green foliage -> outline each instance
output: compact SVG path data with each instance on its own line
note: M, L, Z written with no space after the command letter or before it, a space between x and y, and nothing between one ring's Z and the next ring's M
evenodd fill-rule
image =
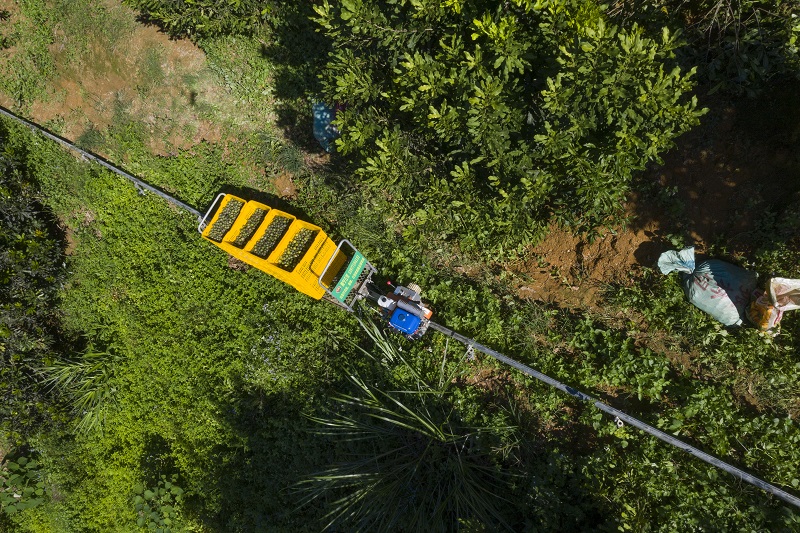
M176 1L154 0L125 0L126 4L142 12L146 19L159 25L172 36L208 37L217 35L246 33L250 32L275 8L273 3L267 3L250 0L227 1L221 0L180 0Z
M514 427L472 428L456 413L450 378L444 376L432 383L426 380L422 372L408 363L395 343L384 337L374 324L363 324L380 352L369 355L375 359L402 365L393 372L410 374L409 389L396 392L385 392L369 385L359 376L350 376L353 394L341 393L331 397L336 404L320 416L310 418L319 425L317 433L331 437L343 450L344 459L303 481L299 487L308 493L301 502L307 503L318 499L329 502L325 529L345 528L356 531L393 530L450 531L469 524L486 528L510 527L502 513L509 477L500 470L493 448L501 435L507 439Z
M45 381L46 385L56 389L67 398L74 411L74 415L77 420L76 431L90 433L96 430L102 432L105 419L105 413L109 408L109 404L114 402L115 389L113 385L113 372L115 367L119 365L119 357L107 351L97 351L90 344L80 357L73 360L67 359L57 360L43 371L49 376Z
M24 456L19 456L12 460L8 460L0 465L0 510L8 515L13 515L26 509L32 509L44 502L45 492L45 484L41 479L39 462Z
M274 88L270 82L274 75L274 67L265 60L255 40L232 36L227 36L211 40L203 41L202 45L209 62L209 67L215 74L221 85L243 105L241 109L237 109L237 114L255 111L259 113L259 121L264 114L273 110L274 105L273 98Z
M746 92L752 95L773 77L789 75L796 78L800 73L800 56L798 52L798 38L800 34L800 7L793 1L750 0L742 2L722 2L723 6L709 1L701 2L686 16L699 15L700 19L697 25L699 29L698 42L701 38L707 43L699 45L698 55L705 52L706 75L714 85L712 91L723 88L737 92Z
M67 339L63 338L59 328L58 292L66 273L61 246L61 236L50 211L42 205L37 182L28 165L28 150L14 139L14 127L9 128L4 120L0 120L0 399L0 427L14 439L23 439L30 430L55 413L46 398L47 394L37 373Z
M637 349L632 338L617 331L600 326L587 318L577 323L570 341L570 346L579 349L587 359L580 362L580 372L584 374L584 381L592 384L619 387L625 390L630 390L640 401L645 397L651 400L661 400L663 391L670 383L668 376L671 367L668 361L646 348Z
M512 528L531 520L545 530L629 527L639 529L657 524L745 525L769 530L791 523L795 516L722 476L712 479L693 459L654 443L630 428L620 429L554 391L516 375L501 388L503 374L489 360L463 364L463 352L434 334L425 342L371 358L341 339L361 339L358 329L336 310L288 291L284 285L251 269L247 273L226 268L227 257L198 238L192 221L152 196L140 196L120 179L81 164L40 140L25 137L33 152L30 158L55 210L70 227L77 245L69 263L71 275L62 295L65 320L73 331L96 331L98 347L115 343L120 358L111 362L116 401L108 403L103 434L67 436L37 445L64 500L41 504L35 511L57 517L76 531L126 530L138 521L131 489L140 479L154 492L161 475L178 475L187 496L180 513L187 526L215 530L297 529L296 496L286 491L300 476L320 473L352 451L373 458L376 448L324 435L310 435L296 422L302 412L315 412L328 395L356 397L353 413L334 401L326 418L344 417L394 435L398 443L427 442L445 458L467 442L463 457L489 468L498 492L509 501L491 500ZM678 370L661 349L641 346L631 333L567 312L517 301L496 284L471 283L419 258L386 223L376 224L367 205L353 211L347 202L331 215L347 231L360 225L351 213L365 214L364 227L377 232L369 244L383 271L396 273L400 282L419 281L442 320L457 329L584 390L612 394L620 401L643 397L627 411L668 427L683 415L684 425L673 430L703 447L791 486L798 430L781 415L754 415L730 397L730 382L717 380L702 388ZM142 153L135 135L123 137L143 172L191 197L212 201L206 184L188 181L185 168L209 169L212 180L237 179L237 174L211 165L213 151L157 159ZM321 208L338 196L319 185L302 198L308 207ZM446 438L410 423L400 405L420 411ZM368 416L374 407L394 410L413 430ZM319 480L319 498L332 502L344 497L352 487L334 488ZM721 492L726 505L739 510L733 517L719 517L709 500ZM679 286L666 292L663 305L686 311ZM729 428L744 427L749 454L739 453ZM307 506L301 520L304 526L322 518L322 507ZM458 465L457 460L428 470L430 481ZM514 468L521 476L504 489L503 468ZM359 376L367 391L344 379L343 372ZM446 390L441 396L391 391L418 390ZM492 388L480 386L475 376L486 376ZM368 439L379 449L393 440ZM524 433L502 429L524 423ZM686 321L676 321L676 333L685 332ZM381 339L367 341L380 349ZM112 142L124 136L112 131Z
M168 480L166 475L161 475L156 486L145 488L141 483L134 487L133 505L138 517L137 525L151 531L155 531L159 533L169 533L182 529L180 522L180 507L184 498L184 490L177 485L178 477L174 475Z
M797 51L800 34L800 8L794 0L700 0L689 2L674 0L658 0L650 2L626 5L612 9L614 19L636 19L646 26L668 25L682 30L686 45L681 52L684 62L697 66L700 81L710 84L710 91L724 90L730 93L756 95L774 78L796 78L800 72L800 56Z
M792 354L796 353L797 323L791 313L786 314L783 332L776 339L749 328L727 329L688 303L675 276L664 276L648 269L634 286L613 288L611 300L631 318L629 329L641 331L637 335L641 351L649 355L648 345L669 358L674 371L669 374L666 388L662 393L667 401L662 405L655 425L682 438L697 441L703 448L735 464L740 464L790 491L799 484L795 469L789 466L800 460L796 453L800 430L796 422L800 392L796 385L800 370ZM783 238L796 223L789 217L765 233L765 244L748 267L762 272L776 271L788 277L798 277L795 246ZM750 509L737 517L715 517L717 521L738 520L753 525L770 523L791 529L797 525L797 512L776 513L770 510L762 514ZM669 505L670 521L688 511L682 504ZM724 499L747 497L729 488L719 492ZM697 474L719 484L721 478L711 472ZM702 524L710 519L695 515L691 523Z
M558 60L561 65L557 76L548 79L548 87L542 92L544 109L547 113L543 133L536 136L548 165L558 169L558 218L565 224L591 228L601 223L603 214L614 214L624 202L632 172L644 170L646 163L660 160L659 154L672 146L672 139L699 123L696 98L682 104L682 96L690 92L692 71L684 75L677 66L670 69L665 65L677 44L674 36L665 28L659 41L647 38L637 25L626 31L606 26L600 18L594 27L586 27L577 44L578 50L562 48Z
M385 193L388 207L399 215L410 238L457 236L461 247L495 252L529 243L554 212L566 223L585 230L618 218L631 175L672 145L672 139L699 122L695 101L685 102L691 75L669 65L676 42L666 29L659 40L648 39L637 26L627 29L609 26L592 2L568 1L533 4L516 1L503 10L490 3L443 5L437 2L400 2L388 4L367 1L317 5L317 21L334 46L322 78L325 100L347 104L336 120L342 135L336 145L356 166L356 176Z

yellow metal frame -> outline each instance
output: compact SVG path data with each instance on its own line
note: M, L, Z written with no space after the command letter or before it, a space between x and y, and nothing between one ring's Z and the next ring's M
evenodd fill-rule
M345 254L337 250L337 246L320 227L298 219L287 213L255 201L247 201L234 195L226 194L222 198L216 211L210 222L201 232L202 237L234 257L292 286L299 291L316 299L320 299L325 293L325 288L329 287L336 274L347 261ZM276 265L279 259L295 236L303 228L311 229L318 232L314 240L305 254L290 272ZM265 260L251 253L252 249L263 236L271 222L278 216L289 218L292 222L274 249ZM245 203L236 220L221 242L216 242L208 238L208 234L218 218L225 205L232 200L238 200ZM267 210L267 215L249 241L240 249L231 244L236 239L249 218L258 209ZM331 265L325 279L319 280L329 261Z

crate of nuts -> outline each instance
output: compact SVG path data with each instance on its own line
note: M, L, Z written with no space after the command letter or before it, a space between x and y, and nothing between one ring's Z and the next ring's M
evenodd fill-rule
M317 240L318 236L326 237L319 227L296 219L290 226L283 238L270 256L269 261L286 272L292 272L300 265L310 264L319 248L322 242Z
M320 276L336 251L336 244L317 226L297 219L290 214L254 201L246 201L229 194L220 194L202 221L199 229L204 237L234 257L285 282L301 292L317 299L324 295L325 290L320 284ZM212 212L215 213L208 224L204 225Z
M269 211L269 208L255 202L248 202L240 216L244 218L244 223L239 229L236 237L230 243L237 248L244 248L252 238L265 219Z
M290 225L294 222L295 218L288 214L274 209L265 219L245 250L254 255L262 259L267 259L276 248L286 234Z
M220 243L230 231L233 227L242 210L246 202L242 199L232 195L225 195L222 199L220 205L211 221L206 227L202 233L203 236L216 243Z

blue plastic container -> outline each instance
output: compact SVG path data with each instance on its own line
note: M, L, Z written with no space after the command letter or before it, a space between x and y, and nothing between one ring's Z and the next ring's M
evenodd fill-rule
M390 325L396 329L408 335L412 335L418 328L421 322L420 318L398 307L393 313L390 319Z

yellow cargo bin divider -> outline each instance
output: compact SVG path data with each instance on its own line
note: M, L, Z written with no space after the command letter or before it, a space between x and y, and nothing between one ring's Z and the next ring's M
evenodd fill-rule
M198 228L202 236L234 257L279 279L312 298L319 299L325 294L325 289L320 284L319 278L332 255L337 252L337 247L322 229L312 224L299 220L289 214L254 201L246 201L233 195L223 193L217 197L201 222ZM309 248L292 271L287 271L276 265L280 257L297 234L303 228L314 230L317 234ZM265 260L249 252L264 235L271 222L278 216L288 218L292 222L274 249ZM245 203L233 226L229 229L222 242L215 242L207 236L226 204L234 199ZM238 236L240 231L252 214L259 208L268 210L266 217L254 234L241 250L231 244ZM219 207L208 225L202 226L218 202ZM344 263L346 259L341 251L332 263ZM329 269L331 278L338 269Z
M340 271L348 261L346 254L340 250L334 241L327 239L314 259L310 266L310 269L316 279L319 279L322 285L326 288L330 288ZM330 265L326 274L325 269L330 261ZM332 255L336 255L331 262Z

